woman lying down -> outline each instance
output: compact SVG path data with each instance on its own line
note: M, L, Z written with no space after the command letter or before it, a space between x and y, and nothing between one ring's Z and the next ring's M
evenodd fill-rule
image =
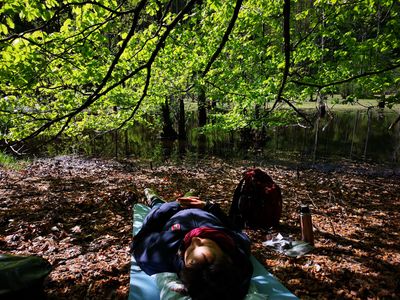
M151 210L144 220L142 228L134 238L132 246L134 256L141 269L149 275L165 272L173 272L177 273L184 285L189 296L194 300L241 300L246 296L253 270L249 257L250 253L250 239L242 232L233 226L227 216L217 204L213 204L202 201L199 197L191 196L182 197L172 202L165 202L149 189L145 189L146 198Z

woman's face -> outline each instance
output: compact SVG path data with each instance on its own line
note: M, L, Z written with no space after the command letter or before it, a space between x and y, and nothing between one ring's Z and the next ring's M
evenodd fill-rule
M205 238L193 237L189 246L186 250L184 254L184 260L185 266L189 267L197 264L212 263L216 260L224 255L224 253L218 245L217 243L212 240Z

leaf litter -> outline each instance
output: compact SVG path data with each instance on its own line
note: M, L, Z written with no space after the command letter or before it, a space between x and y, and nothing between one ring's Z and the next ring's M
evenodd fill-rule
M45 283L45 291L48 299L127 299L129 291L130 246L132 227L132 203L143 200L143 189L150 186L166 199L173 199L194 188L203 199L217 201L227 212L235 188L245 170L254 164L247 161L228 163L215 158L210 158L194 163L156 165L145 161L125 160L121 161L71 156L61 156L56 158L35 160L22 170L0 169L0 252L21 255L39 255L50 261L54 268ZM282 188L284 205L280 228L274 231L245 229L253 242L252 254L291 291L302 299L397 299L400 292L400 247L399 243L400 205L399 175L392 172L372 173L373 166L365 165L365 172L360 172L360 166L323 170L305 168L301 170L282 166L262 166ZM308 203L312 209L315 240L315 250L302 257L289 257L265 247L261 244L275 234L282 233L298 240L301 235L297 208L300 203Z

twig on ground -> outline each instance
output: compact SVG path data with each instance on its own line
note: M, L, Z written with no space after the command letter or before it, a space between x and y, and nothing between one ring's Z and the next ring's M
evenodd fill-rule
M327 218L331 226L332 230L334 236L336 236L335 228L334 227L333 223L331 219L328 215L318 208L318 207L310 196L311 195L307 194L312 204L319 212L321 214L326 218ZM314 223L313 225L315 227L316 227Z

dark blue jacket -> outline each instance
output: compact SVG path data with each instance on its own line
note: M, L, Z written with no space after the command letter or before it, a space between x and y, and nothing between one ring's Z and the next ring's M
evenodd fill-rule
M209 204L203 209L182 209L177 201L166 203L152 209L146 217L143 223L143 226L134 239L132 247L136 261L143 271L150 275L163 272L173 272L178 273L184 265L183 260L179 252L180 247L186 234L193 229L200 227L208 227L222 230L231 236L234 240L244 260L248 260L250 253L250 241L248 237L240 231L235 229L225 214L217 204Z

